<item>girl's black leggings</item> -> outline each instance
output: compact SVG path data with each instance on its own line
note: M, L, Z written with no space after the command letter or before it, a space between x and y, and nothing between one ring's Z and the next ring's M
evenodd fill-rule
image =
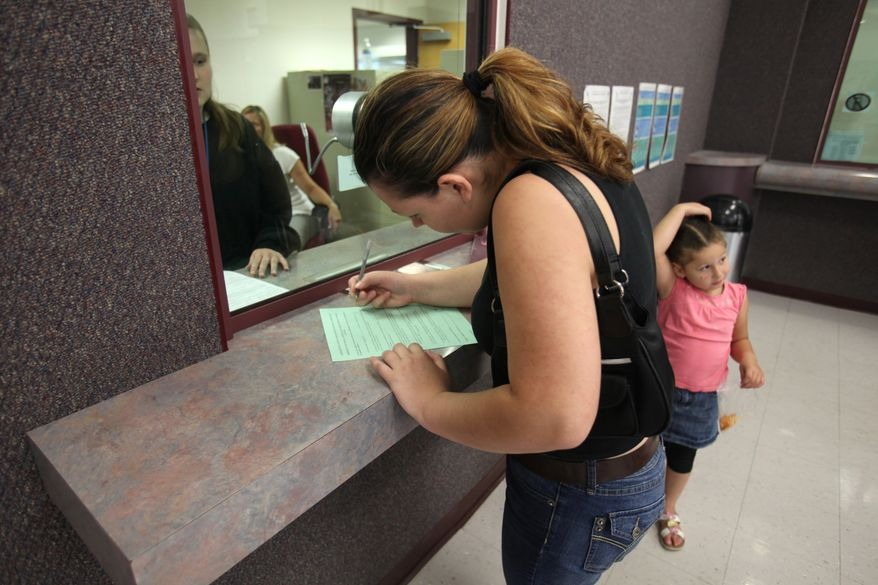
M695 457L697 450L683 445L666 441L664 443L666 453L667 465L674 472L683 474L692 472Z

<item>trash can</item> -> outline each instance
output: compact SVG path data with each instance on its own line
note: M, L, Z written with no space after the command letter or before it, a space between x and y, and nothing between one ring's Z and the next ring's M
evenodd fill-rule
M750 208L743 200L732 195L724 194L715 194L704 198L699 202L711 209L711 222L723 232L726 239L728 260L731 268L727 279L733 282L740 282L742 268L752 223L752 214Z

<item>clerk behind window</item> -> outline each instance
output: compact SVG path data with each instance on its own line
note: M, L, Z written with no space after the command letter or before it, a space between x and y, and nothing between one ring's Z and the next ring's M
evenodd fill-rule
M206 35L195 17L187 15L196 89L201 110L202 124L207 150L214 207L224 269L233 270L246 266L250 274L262 277L269 273L275 276L279 269L289 270L286 256L299 248L298 236L289 228L292 211L284 175L274 157L246 120L240 115L212 99L212 72Z

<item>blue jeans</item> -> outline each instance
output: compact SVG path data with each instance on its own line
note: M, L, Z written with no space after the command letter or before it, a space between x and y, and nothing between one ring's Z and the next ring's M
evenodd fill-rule
M525 467L513 457L508 457L506 476L507 485L502 534L502 554L504 575L508 585L587 585L596 583L603 572L626 555L659 517L664 504L665 453L661 444L650 460L638 471L624 478L603 484L585 486L566 484L544 478Z

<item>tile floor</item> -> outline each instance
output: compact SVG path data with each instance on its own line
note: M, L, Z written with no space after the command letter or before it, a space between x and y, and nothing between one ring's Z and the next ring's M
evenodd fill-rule
M878 409L878 317L751 291L750 329L753 342L768 382L742 405L740 421L711 446L700 452L690 481L678 507L688 540L684 550L670 553L661 548L654 528L646 534L638 547L603 576L600 585L870 585L878 583L878 547L874 531L878 521ZM413 585L501 585L500 528L505 487L504 481L460 531L430 560L412 581Z

